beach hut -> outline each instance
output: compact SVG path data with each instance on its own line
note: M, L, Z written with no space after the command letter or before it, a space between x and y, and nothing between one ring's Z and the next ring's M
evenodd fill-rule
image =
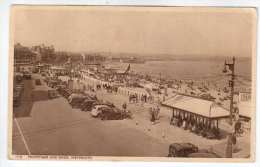
M227 118L229 117L229 111L223 108L212 101L202 99L190 96L179 94L175 94L173 97L163 102L162 105L168 107L172 108L172 118L178 117L179 118L184 119L188 121L192 121L195 124L201 124L208 129L210 129L213 127L219 128L218 124L220 119Z
M245 101L247 102L240 102L238 105L239 112L239 116L248 120L252 119L251 118L251 114L252 106L250 101Z
M50 73L62 75L65 75L67 73L67 69L63 67L57 66L53 66L51 67L50 68Z
M251 128L251 117L252 109L253 109L251 101L242 101L238 103L238 109L239 117L242 121L243 119L243 127L248 130Z

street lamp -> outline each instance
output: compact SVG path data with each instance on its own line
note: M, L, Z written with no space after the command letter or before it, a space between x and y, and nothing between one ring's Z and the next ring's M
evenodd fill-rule
M228 71L226 67L228 67L228 68L231 72L231 80L229 80L229 87L231 88L230 95L230 122L232 126L233 122L233 117L234 103L233 98L234 100L234 89L235 81L234 83L235 77L235 58L234 56L232 60L234 61L231 63L227 63L225 60L224 66L223 73L227 73Z
M227 63L225 60L224 66L223 73L227 73L228 71L226 67L228 67L228 68L231 72L231 80L229 80L229 87L231 88L230 95L230 124L233 125L233 120L234 104L233 98L234 94L234 89L235 81L234 83L235 77L235 57L232 58L233 62L231 63ZM226 151L226 157L228 158L232 158L233 156L232 157L233 151L233 146L232 139L234 136L232 131L230 135L229 135Z

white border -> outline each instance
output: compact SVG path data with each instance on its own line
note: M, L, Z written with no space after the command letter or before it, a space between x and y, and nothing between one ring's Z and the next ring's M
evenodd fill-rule
M106 0L37 0L7 0L5 1L0 1L0 70L0 167L34 167L59 166L63 167L80 166L104 166L108 167L121 166L142 166L146 167L155 166L169 166L206 167L210 165L213 167L225 166L248 167L260 167L259 146L259 132L260 122L258 110L259 102L259 90L257 86L256 91L256 133L256 162L254 163L184 163L178 162L174 163L170 162L112 162L74 161L22 161L8 160L7 155L7 143L8 107L8 77L9 33L9 12L11 4L38 4L73 5L131 5L160 6L212 6L235 7L256 7L258 10L260 6L260 0L187 0L177 0L173 1L167 0ZM257 65L256 77L256 81L258 84L259 73L259 69ZM257 55L260 47L259 42L257 42ZM256 58L257 64L259 64L259 59ZM257 33L257 39L259 39L259 33ZM259 31L259 24L258 24L257 31ZM258 21L259 23L259 16Z

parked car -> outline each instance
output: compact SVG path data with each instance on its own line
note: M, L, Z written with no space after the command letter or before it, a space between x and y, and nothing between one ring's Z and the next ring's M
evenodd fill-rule
M14 81L18 82L18 83L22 81L23 79L23 74L21 73L15 73L15 80Z
M33 68L32 71L32 73L38 73L39 71L39 69L37 68Z
M68 99L69 97L72 93L72 91L66 88L60 87L58 87L57 90L60 94L61 95L66 98Z
M24 89L24 85L23 84L20 84L16 85L14 89L18 91L22 91Z
M23 78L27 79L27 80L31 79L31 74L27 71L26 70L23 74Z
M91 112L91 115L94 117L98 117L102 119L100 120L121 120L127 118L131 118L132 116L131 112L130 111L124 112L121 110L115 107L113 107L106 105L97 105L95 106L94 106Z
M215 101L213 100L217 99L208 93L206 94L199 95L201 96L199 97L206 100Z
M72 93L73 92L69 89L65 89L64 93L64 97L68 99L69 97Z
M56 98L60 96L59 95L57 91L55 90L48 90L48 97L52 99L52 98Z
M81 103L80 108L82 111L91 111L92 107L93 109L94 103L97 101L95 100L89 99L85 99L83 103Z
M168 157L188 157L189 154L193 153L197 153L198 151L198 147L190 143L174 143L169 146L169 152Z
M109 106L105 105L95 105L91 111L91 115L92 117L96 117L100 116L103 110L110 110L111 108Z
M85 96L85 95L78 93L73 93L68 97L68 101L69 103L75 98L84 98Z
M214 129L210 131L206 131L205 136L207 139L216 139L220 140L222 137L220 133L219 129Z
M81 108L81 104L85 101L86 97L75 97L73 98L69 101L69 102L73 109L74 108Z
M130 111L123 112L123 111L116 108L112 108L112 110L103 110L101 114L100 115L101 120L121 120L127 118L132 118L132 115Z
M41 82L41 80L40 79L36 79L35 82L36 85L42 85Z
M16 93L14 93L13 98L13 105L14 107L18 107L20 104L20 94Z
M97 101L92 105L96 106L94 105L105 105L113 108L114 107L116 106L112 103L107 101L105 102L101 101L103 102L99 101Z
M55 80L49 80L47 83L48 86L52 88L55 88L59 83L59 81Z
M48 73L46 72L41 72L41 76L46 77L48 76Z
M18 107L20 104L22 93L23 93L24 85L23 83L17 83L14 85L13 92L13 105L14 107Z
M187 156L190 158L222 158L220 156L215 153L211 152L202 152L200 151L196 153L192 153Z

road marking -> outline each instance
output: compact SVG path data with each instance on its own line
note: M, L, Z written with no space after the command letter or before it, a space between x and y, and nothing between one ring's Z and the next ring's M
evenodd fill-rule
M27 143L21 129L19 124L16 118L14 120L18 128L18 130L21 136L23 142L27 151L28 155L31 155L31 153Z

